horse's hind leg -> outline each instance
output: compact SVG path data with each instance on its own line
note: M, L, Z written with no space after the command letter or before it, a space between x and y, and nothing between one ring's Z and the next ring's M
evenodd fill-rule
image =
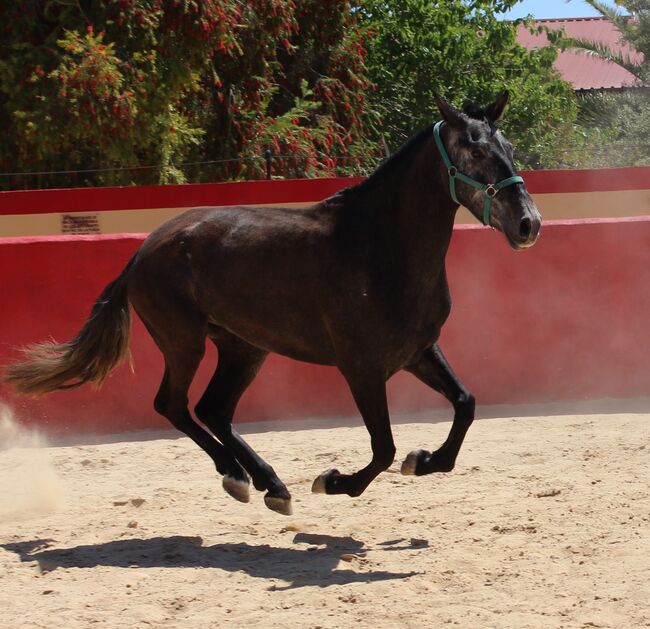
M165 362L165 372L158 392L154 401L154 407L157 412L164 416L179 430L188 436L212 458L218 472L223 475L223 487L232 496L241 502L249 502L249 480L247 475L230 451L193 420L188 409L188 390L205 351L205 337L199 333L191 333L193 327L186 330L176 329L173 341L162 337L145 322L156 343L163 354Z
M219 329L213 339L219 351L217 368L205 392L195 408L196 415L235 456L251 476L256 489L267 492L264 498L267 507L285 515L291 515L291 497L286 487L278 477L272 467L263 460L246 442L232 426L232 419L237 403L258 372L268 353L251 345L229 333Z
M406 369L423 382L444 395L453 405L455 413L450 433L442 446L432 453L425 450L416 450L410 453L402 464L401 472L408 475L412 474L421 475L437 472L447 472L453 469L459 452L467 432L474 419L475 403L474 397L467 391L454 374L438 346L434 345L423 353L418 361Z

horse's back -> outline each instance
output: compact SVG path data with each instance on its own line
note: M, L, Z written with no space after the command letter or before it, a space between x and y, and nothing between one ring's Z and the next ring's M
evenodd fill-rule
M130 300L144 321L155 318L162 322L175 311L180 310L209 327L214 326L227 329L255 345L297 358L326 363L333 362L333 353L322 314L327 308L322 299L330 299L324 275L330 267L327 257L332 255L330 241L331 229L327 214L316 207L305 208L243 207L194 208L168 221L153 232L142 245L130 273Z

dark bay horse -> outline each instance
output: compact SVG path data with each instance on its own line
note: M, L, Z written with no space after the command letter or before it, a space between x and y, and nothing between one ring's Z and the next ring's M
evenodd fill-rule
M99 382L128 354L131 304L164 356L165 370L153 407L193 440L213 459L226 491L242 503L249 500L249 475L256 489L265 492L266 506L283 514L291 513L291 495L273 470L233 429L232 418L238 401L271 351L299 360L337 367L345 378L371 437L372 459L368 465L349 475L330 469L315 479L312 491L357 496L394 461L395 450L386 399L386 379L405 369L450 400L455 413L448 439L435 451L416 450L402 464L402 473L419 475L451 471L474 415L475 399L456 378L436 342L451 307L444 262L457 209L461 202L480 220L502 232L514 250L531 247L539 234L541 218L513 164L512 147L495 125L508 99L507 92L485 108L470 107L460 111L438 98L442 122L417 134L364 181L304 210L271 207L195 208L170 220L150 234L119 276L102 291L80 333L66 344L44 343L25 348L26 359L7 367L5 378L20 393L37 394ZM188 408L188 389L204 354L206 336L218 347L218 367L195 409L197 424Z

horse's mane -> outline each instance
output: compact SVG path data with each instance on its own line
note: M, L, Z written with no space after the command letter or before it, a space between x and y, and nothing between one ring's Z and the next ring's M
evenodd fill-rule
M365 179L358 184L344 189L329 198L333 201L345 200L367 191L373 187L387 176L393 173L404 162L408 160L416 149L427 138L431 137L434 124L430 125L415 134L400 147L397 151L381 162L379 166ZM467 117L479 120L486 120L487 116L485 109L471 102L467 102L463 107L463 112Z
M337 199L346 200L361 193L365 192L375 186L378 182L383 180L405 162L422 142L432 134L433 124L419 131L402 145L398 150L383 161L380 164L369 176L358 184L344 189L336 193L330 200L336 201Z
M496 127L494 123L490 120L487 112L485 108L479 106L472 102L466 102L463 107L463 112L470 118L477 120L482 121L488 124L491 134L494 134L496 131Z
M481 107L470 101L469 101L464 104L463 108L463 112L470 118L478 120L484 120L488 117L485 108Z

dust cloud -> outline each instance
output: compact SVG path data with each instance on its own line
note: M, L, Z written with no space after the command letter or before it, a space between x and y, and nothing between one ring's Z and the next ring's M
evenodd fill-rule
M57 511L63 505L63 486L50 461L45 438L36 431L27 429L19 425L9 407L0 404L0 522L18 521L36 517Z

